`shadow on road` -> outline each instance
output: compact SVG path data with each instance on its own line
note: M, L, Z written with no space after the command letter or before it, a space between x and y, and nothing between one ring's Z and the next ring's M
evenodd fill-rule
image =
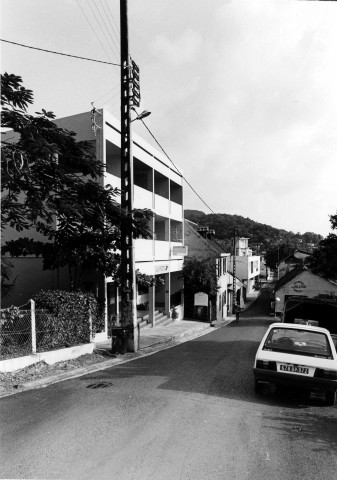
M86 383L110 381L119 379L143 377L149 376L161 379L156 388L163 390L167 390L212 396L258 404L293 409L305 409L311 407L322 407L325 399L315 396L305 397L302 393L292 390L279 390L266 386L260 395L255 395L254 388L253 363L260 341L246 340L239 340L246 330L252 323L264 332L270 322L262 319L253 321L245 319L236 324L232 324L217 336L216 332L185 343L170 349L161 351L152 356L145 357L129 363L82 377L82 381ZM229 336L235 336L236 340L223 339Z

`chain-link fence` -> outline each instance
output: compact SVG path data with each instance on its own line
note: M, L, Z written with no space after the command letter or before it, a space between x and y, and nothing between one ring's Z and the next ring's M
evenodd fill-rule
M20 307L11 307L1 310L0 331L0 359L18 357L31 354L33 350L32 334L31 307L30 302Z
M0 326L0 360L24 356L39 352L43 352L66 347L74 346L75 344L86 343L82 340L90 341L92 336L87 334L83 335L81 331L81 326L72 324L64 319L55 320L54 316L45 310L39 309L35 310L35 302L31 299L27 304L17 307L12 306L6 309L1 309ZM90 319L89 318L87 326L88 333ZM74 341L75 336L81 340Z

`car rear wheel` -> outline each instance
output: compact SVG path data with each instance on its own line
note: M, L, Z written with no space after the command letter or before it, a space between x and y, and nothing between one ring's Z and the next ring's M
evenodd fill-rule
M261 385L256 379L255 381L255 393L257 394L261 393Z
M325 394L325 402L327 406L334 406L335 403L336 393L331 391L327 391Z

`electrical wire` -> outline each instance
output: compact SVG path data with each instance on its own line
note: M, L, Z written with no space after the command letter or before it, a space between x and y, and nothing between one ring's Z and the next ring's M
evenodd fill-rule
M106 1L104 2L107 7L107 10L105 8L103 2L101 2L105 15L109 23L118 43L120 42L120 35L117 35L115 29L110 20L109 15L107 12L108 9L109 14L110 12L110 17L111 17L115 25L116 25L110 9L106 2ZM119 34L118 28L117 31Z
M115 85L114 87L110 89L105 93L96 98L93 102L94 103L98 103L96 102L102 103L100 102L104 100L102 99L108 95L110 99L110 95L116 96L114 95L119 94L121 93L118 91L114 93L113 93L115 90L120 88L120 85Z
M120 32L119 28L114 19L114 17L112 13L110 8L110 4L106 2L108 1L107 0L103 0L107 7L107 9L109 12L112 20L116 28L117 34L115 32L116 37L119 38L120 38Z
M196 191L184 176L179 170L177 166L174 163L166 152L155 137L143 120L142 118L141 120L143 124L150 134L162 151L172 164L175 168L176 170L181 176L185 181L187 184L207 208L214 214L216 214L202 198Z
M35 50L42 51L47 53L51 53L55 54L69 57L84 60L100 63L107 64L120 67L120 64L99 60L89 58L85 57L77 56L49 50L36 47L29 46L24 44L16 43L18 42L9 41L4 39L0 39L0 41L11 44Z
M100 44L103 49L105 52L107 56L107 58L110 58L110 56L104 46L96 32L91 23L85 12L82 7L80 3L80 0L76 0L79 8L80 8L86 20Z
M119 48L116 44L105 21L104 17L101 12L96 3L96 0L93 0L95 6L103 23L112 42L116 50L117 56L121 55L119 53ZM101 5L103 8L104 10L104 7L105 6ZM106 16L105 9L104 11L104 12ZM110 24L111 26L111 23Z
M89 2L88 4L91 11L93 15L94 16L100 30L107 41L114 55L116 54L111 47L109 40L97 16L92 7L91 3ZM97 10L97 6L95 3L96 8ZM101 13L98 10L99 14ZM117 55L118 57L118 54Z

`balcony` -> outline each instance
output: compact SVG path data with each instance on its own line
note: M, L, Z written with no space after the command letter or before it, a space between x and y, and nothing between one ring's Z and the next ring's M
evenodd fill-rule
M151 261L153 260L154 252L153 240L141 239L137 239L134 241L135 253L135 260L136 262L147 261Z
M155 244L155 258L157 261L160 260L169 260L170 258L170 243L165 241L158 241L158 240L154 242Z
M157 215L160 215L164 217L169 217L169 210L170 204L169 200L161 196L156 194L155 197L155 203L154 208Z
M172 201L171 200L170 207L170 214L171 218L180 221L182 221L183 215L183 209L182 205L176 203Z
M153 207L153 196L152 192L138 186L134 185L134 207L140 209L152 209Z

